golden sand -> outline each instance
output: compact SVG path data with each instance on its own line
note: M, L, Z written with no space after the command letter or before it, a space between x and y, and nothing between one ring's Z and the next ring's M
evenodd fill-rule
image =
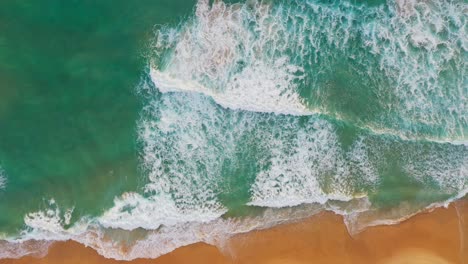
M344 264L348 263L397 264L468 264L468 201L464 200L453 204L447 208L438 208L433 211L419 214L397 225L371 227L354 236L349 235L344 224L341 216L328 212L324 212L300 222L281 225L273 228L235 236L228 241L227 245L220 250L213 246L200 243L180 248L157 259L148 260L142 259L129 262L104 259L93 250L74 242L57 243L50 248L49 253L46 257L39 259L28 257L16 260L0 260L0 264L76 264L80 263L95 264L113 264L117 263L140 264L174 264L191 263L216 264L241 263L272 264L337 263Z

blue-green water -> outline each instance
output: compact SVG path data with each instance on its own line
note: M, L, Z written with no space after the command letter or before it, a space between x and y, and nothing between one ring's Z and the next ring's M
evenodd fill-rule
M329 209L344 215L351 233L374 223L395 220L464 196L468 190L467 101L466 65L468 48L466 3L462 1L354 1L283 0L258 2L182 1L104 1L97 4L92 1L0 4L0 167L0 228L4 241L0 243L0 257L12 257L45 252L50 241L72 239L92 247L104 256L121 259L158 256L180 246L201 241L216 244L233 234L312 214L318 210Z

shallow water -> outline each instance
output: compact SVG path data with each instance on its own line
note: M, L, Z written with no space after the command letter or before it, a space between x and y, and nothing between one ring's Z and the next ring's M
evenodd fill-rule
M93 1L70 2L50 1L46 4L4 2L0 4L0 17L2 28L0 51L0 87L0 163L6 177L7 186L0 194L0 220L1 232L14 232L22 226L25 214L47 206L46 200L55 199L61 206L75 208L74 218L84 215L98 215L112 205L115 196L125 191L137 189L140 181L139 176L135 126L141 104L134 91L147 60L143 56L154 25L158 23L174 23L191 10L194 2L184 1L141 1L137 6L126 1L105 1L98 4Z
M72 239L93 247L106 257L126 259L157 256L180 246L200 241L215 244L234 234L310 215L321 209L333 210L347 216L348 229L403 219L429 206L441 205L466 194L468 187L467 107L466 60L468 45L466 34L466 4L462 1L268 1L228 2L192 1L89 2L71 3L51 2L46 5L3 3L0 9L3 36L0 40L0 84L0 160L3 189L0 194L0 233L4 233L3 257L42 252L48 245L30 246L20 242L32 239L59 240Z

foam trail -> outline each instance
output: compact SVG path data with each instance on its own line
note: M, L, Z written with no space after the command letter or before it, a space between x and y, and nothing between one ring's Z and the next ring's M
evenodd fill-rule
M251 189L250 205L277 207L297 205L303 203L318 203L323 204L329 200L351 200L357 191L355 187L362 177L361 187L372 186L377 180L372 165L367 160L365 146L361 143L353 146L349 154L342 148L333 125L317 116L302 117L229 110L220 107L204 94L192 93L164 93L152 100L141 121L140 138L144 144L144 162L149 174L150 181L146 186L147 192L165 193L177 197L176 204L197 208L197 212L219 210L216 200L217 193L227 193L236 196L225 183L242 171L242 184L235 189ZM202 191L203 195L187 195ZM194 200L194 197L207 197L202 200ZM150 89L150 93L158 93Z
M256 112L273 112L278 114L309 115L315 113L304 106L296 93L289 96L281 96L282 91L274 88L278 85L278 80L263 80L259 82L255 79L256 73L252 73L248 80L241 80L245 83L239 84L234 84L237 89L227 89L222 92L214 91L194 81L177 79L166 73L161 72L151 67L150 72L151 79L162 93L173 92L195 92L204 94L213 98L216 102L224 107L236 110L244 110ZM277 78L283 78L276 73L271 73ZM258 87L253 90L252 87Z
M151 68L151 78L162 92L175 91L191 91L203 93L213 97L221 104L232 109L242 109L260 112L268 112L304 114L311 113L302 103L297 90L297 82L303 78L303 69L292 62L290 57L285 54L281 56L268 56L272 52L277 51L266 48L267 43L272 42L271 36L278 34L283 34L284 27L273 24L269 15L269 6L255 3L255 11L248 9L247 5L228 5L220 1L210 6L208 0L198 1L194 24L178 34L177 43L165 43L165 39L174 39L166 34L174 34L172 30L159 32L160 36L155 43L157 49L166 49L168 45L173 45L172 55L170 61L166 63L163 70ZM257 24L255 30L246 26L248 20Z
M4 240L0 240L0 259L10 258L15 259L20 258L24 256L31 256L39 258L46 256L49 248L54 242L54 238L49 238L49 240L41 240L37 241L35 240L31 240L15 243Z
M344 220L349 233L353 235L360 233L369 227L383 225L393 225L404 221L420 213L430 211L442 207L446 208L452 203L464 197L468 194L468 188L459 192L454 196L443 201L432 203L422 208L418 207L409 207L405 204L386 212L384 212L377 210L371 210L356 212L352 212L349 214L345 215Z
M132 260L138 258L156 258L179 247L199 242L203 242L222 247L225 241L233 235L250 231L256 229L264 229L277 224L304 218L312 215L321 210L322 206L312 205L294 209L290 208L278 210L266 210L259 216L240 219L225 219L219 218L205 222L179 222L170 226L162 226L158 229L146 230L140 235L134 235L131 230L109 229L103 228L98 223L99 219L89 220L82 219L69 228L65 228L64 216L62 215L61 210L55 202L50 202L50 208L28 214L27 228L23 231L19 237L0 240L0 258L18 258L24 256L42 256L46 254L49 246L55 241L73 240L92 248L105 257L121 260ZM129 240L133 242L128 244Z
M163 28L158 31L154 44L155 57L150 66L150 80L138 87L145 104L137 128L142 174L142 190L125 193L115 198L113 206L97 217L83 217L72 224L73 208L60 208L56 201L50 199L48 208L27 214L24 218L26 228L16 237L4 239L0 244L0 257L44 253L51 241L73 240L93 248L103 256L116 259L155 258L182 246L203 241L221 247L229 236L309 216L321 210L331 210L345 216L350 233L358 232L367 226L396 223L426 208L442 206L466 194L468 187L466 131L466 87L465 83L467 40L464 30L466 4L455 1L390 1L385 5L371 7L338 0L332 4L309 0L300 1L286 0L266 4L255 0L245 4L228 4L218 1L199 0L193 18L176 28ZM417 190L431 194L424 202L402 201L384 214L367 197L378 197L384 190L383 177L390 174L418 184ZM258 205L259 215L235 218L225 217L226 211ZM455 144L444 144L406 138L445 140ZM36 250L31 250L32 240L45 240ZM370 103L375 109L359 108ZM351 94L360 88L365 93ZM340 108L342 100L348 108Z
M241 91L236 91L236 93L217 93L202 85L194 81L180 80L170 76L153 68L150 68L150 75L151 79L156 86L162 93L177 92L193 92L203 94L211 97L220 105L226 108L236 110L242 110L262 113L268 113L283 114L301 116L306 116L319 114L325 116L329 115L319 109L312 109L303 105L300 101L300 99L291 101L287 97L284 101L264 98L259 99L257 95L252 95L252 92L242 92L242 99L237 93L241 93ZM433 136L425 136L408 134L396 129L388 128L384 128L370 124L359 124L362 128L368 130L374 134L381 135L389 135L396 136L403 140L428 140L437 143L447 143L457 145L463 145L468 146L468 141L464 140L455 140L448 138ZM259 90L254 90L246 89L260 95L265 93ZM334 117L338 120L349 123L348 121L339 117Z
M404 170L415 179L425 184L436 183L441 189L448 190L453 190L456 192L461 193L468 188L468 161L467 148L466 147L461 150L452 152L443 150L438 146L431 146L428 154L426 149L422 149L412 154L412 158L405 164Z
M7 183L7 181L4 170L0 167L0 190L5 188Z
M351 199L352 195L346 191L350 187L345 184L351 180L350 169L344 158L342 151L332 127L329 123L319 120L310 123L310 127L298 131L294 137L287 141L281 141L276 138L269 138L267 145L274 146L271 157L266 156L268 160L258 160L264 164L272 164L256 174L256 180L252 188L252 198L250 205L274 207L294 206L304 203L318 203L323 204L330 200L340 200L347 201ZM325 193L321 186L320 181L326 171L333 175L332 180L334 184L332 193Z
M265 4L253 1L248 4L228 4L218 1L210 5L208 0L198 1L195 17L178 28L163 28L158 31L154 45L156 55L152 63L151 75L154 82L161 91L193 91L207 94L226 107L251 111L293 114L301 115L319 112L353 122L376 131L389 131L407 138L420 137L443 141L466 142L465 134L468 121L466 102L467 88L464 81L467 67L464 55L468 49L468 39L464 33L464 27L466 4L456 1L390 1L385 5L371 7L364 5L354 5L347 1L339 1L335 4L328 4L317 1L283 1L273 4ZM347 77L346 83L341 81L342 75Z
M142 123L140 135L147 147L144 156L150 175L156 175L146 189L151 190L155 182L160 182L154 187L182 185L186 194L202 188L196 188L198 179L209 181L207 185L213 186L207 191L214 195L211 191L226 192L219 188L225 180L234 177L226 164L235 164L235 169L242 169L239 164L256 169L254 174L243 174L244 179L254 179L239 188L249 188L251 196L247 204L268 207L292 206L304 203L318 203L323 204L330 200L349 200L362 194L363 190L376 190L380 177L377 167L390 162L381 153L398 153L397 157L407 175L427 185L437 181L442 193L450 194L464 189L467 183L466 177L466 146L413 141L400 141L390 136L366 134L363 130L361 136L346 150L341 144L333 124L316 116L298 116L266 114L251 112L226 110L218 106L204 94L179 92L153 95L156 99L152 102ZM187 186L187 178L192 180L196 185ZM200 207L203 201L194 201L194 205ZM186 204L182 199L175 203ZM193 198L185 197L189 202ZM168 178L167 173L174 175ZM159 92L149 89L153 93Z
M204 210L201 208L197 211L188 212L175 203L175 201L169 197L159 196L153 196L146 198L137 193L125 193L122 197L116 198L114 202L114 206L103 214L99 219L100 224L107 228L117 228L127 230L133 230L139 228L150 230L158 229L161 225L168 226L173 226L181 223L196 222L208 222L220 217L226 211L220 210Z
M199 242L211 244L223 249L228 239L234 235L272 227L276 225L291 222L309 217L325 209L345 216L345 222L351 234L356 234L369 226L397 224L417 213L443 206L462 196L458 196L441 203L435 203L417 211L402 217L368 222L357 222L366 220L366 215L361 218L361 214L368 212L370 204L366 198L351 201L355 206L351 209L346 204L332 203L324 205L312 204L293 207L270 209L265 210L261 215L240 219L231 218L227 219L220 218L204 223L191 222L181 223L167 227L163 226L156 230L148 230L141 235L132 235L132 231L109 229L103 229L94 223L98 221L80 221L68 229L54 223L62 221L55 211L47 221L45 217L40 219L41 225L34 225L23 232L21 236L13 239L0 240L0 258L19 258L23 256L31 256L40 257L45 256L50 245L55 241L73 240L84 245L92 248L104 257L119 260L133 260L139 258L156 258L183 246ZM39 211L32 214L37 215L50 214L45 211ZM127 244L131 238L131 244Z

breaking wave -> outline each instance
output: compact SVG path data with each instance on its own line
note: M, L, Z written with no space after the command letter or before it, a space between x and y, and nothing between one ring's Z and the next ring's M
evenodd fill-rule
M49 200L46 208L24 216L25 229L16 237L5 237L0 242L0 258L45 254L52 241L73 240L91 247L105 257L119 259L154 258L188 244L204 242L222 247L229 236L311 216L321 210L331 210L344 216L349 232L355 233L370 225L395 223L425 209L446 204L465 195L468 189L468 147L466 143L467 113L466 101L467 87L465 82L468 41L466 34L466 3L459 1L389 1L385 4L373 6L342 1L333 2L284 0L271 3L253 1L243 4L228 4L218 1L199 0L193 17L175 27L162 27L156 32L148 74L137 89L144 105L137 127L144 188L115 197L113 206L97 217L81 217L73 222L74 208L60 208L59 201ZM408 197L394 186L397 179L418 194ZM395 198L394 204L382 205L390 192ZM253 207L256 213L248 214Z

